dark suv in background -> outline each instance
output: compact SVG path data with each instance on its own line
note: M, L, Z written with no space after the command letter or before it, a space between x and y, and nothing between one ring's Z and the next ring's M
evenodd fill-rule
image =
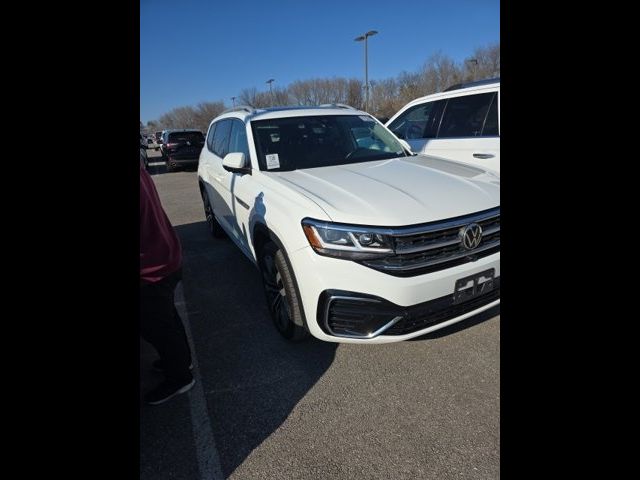
M164 132L162 136L161 150L163 159L166 163L167 172L171 172L180 167L197 167L200 154L205 142L205 138L201 131L190 129L174 130Z

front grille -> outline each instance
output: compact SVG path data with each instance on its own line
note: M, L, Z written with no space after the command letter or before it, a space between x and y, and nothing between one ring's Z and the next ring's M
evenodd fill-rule
M394 243L394 254L385 257L361 261L363 265L396 276L414 276L448 268L475 260L499 252L500 248L500 207L485 211L440 222L434 222L418 226L395 228L391 230ZM460 234L462 228L472 223L478 223L482 228L483 234L481 243L474 249L468 251L462 246Z

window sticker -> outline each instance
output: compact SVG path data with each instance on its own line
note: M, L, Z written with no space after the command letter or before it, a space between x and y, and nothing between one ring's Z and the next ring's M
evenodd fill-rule
M279 157L278 154L268 154L265 156L266 160L267 169L281 168L280 167Z
M360 119L367 122L374 122L373 118L370 118L372 117L361 115L363 116L359 116Z

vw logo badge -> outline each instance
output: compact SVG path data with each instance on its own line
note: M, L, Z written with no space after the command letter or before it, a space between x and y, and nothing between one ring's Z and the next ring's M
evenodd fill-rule
M480 243L482 239L482 227L476 223L472 223L461 229L460 234L462 246L467 250L471 250L477 248Z

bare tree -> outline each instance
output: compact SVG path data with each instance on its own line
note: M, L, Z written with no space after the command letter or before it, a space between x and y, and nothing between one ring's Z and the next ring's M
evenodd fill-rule
M347 81L347 90L345 99L345 103L349 105L359 109L364 108L363 83L362 81L357 79L352 78Z
M399 110L403 105L402 101L399 96L399 83L395 78L390 78L375 82L375 85L371 92L371 102L375 107L372 111L379 117L385 117L389 118Z
M194 123L198 129L204 133L206 133L209 125L212 120L223 112L226 108L222 101L217 101L215 102L201 102L196 108L194 114Z
M277 87L273 89L273 96L271 104L273 106L286 106L291 105L291 99L287 88L281 87Z
M383 79L372 82L374 86L371 92L371 110L376 116L391 117L403 106L410 101L423 96L442 91L454 84L466 81L495 77L500 75L500 44L496 43L476 49L472 56L457 64L448 56L439 51L431 55L419 69L413 72L403 71L394 78ZM243 89L238 97L239 102L256 108L291 105L316 105L330 103L345 103L360 109L364 107L363 82L355 78L333 77L331 78L316 78L295 81L285 87L274 88L272 93L268 91L258 91L255 87ZM174 128L197 128L205 132L212 119L226 108L222 101L200 103L197 107L178 107L166 113L153 122L153 128L159 129ZM152 122L147 122L150 129Z
M496 43L488 46L479 48L475 50L472 58L476 60L477 63L475 64L476 70L475 80L498 77L500 74L500 44Z
M271 105L271 97L269 92L258 92L256 88L252 86L252 88L243 89L240 93L239 97L240 103L256 108L263 108L267 107Z
M356 79L349 79L341 77L334 77L332 78L317 78L313 79L296 81L289 85L288 92L292 102L299 105L315 105L335 103L346 103L358 108L362 105L362 82Z

